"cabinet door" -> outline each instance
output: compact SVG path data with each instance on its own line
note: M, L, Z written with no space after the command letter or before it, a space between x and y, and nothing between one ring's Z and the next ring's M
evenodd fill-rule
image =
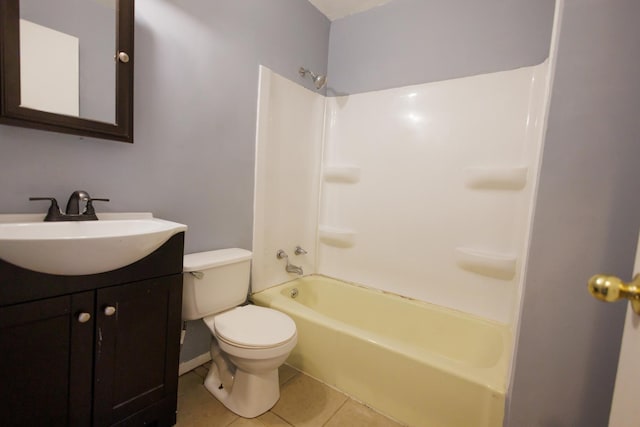
M181 310L182 274L170 276L98 290L96 306L97 314L96 329L94 408L94 426L112 425L154 405L164 407L174 423L176 406ZM172 425L154 419L144 422Z
M93 320L93 291L69 296L64 296L0 308L0 409L1 425L6 426L89 426L91 421L91 408ZM79 322L79 313L86 313Z

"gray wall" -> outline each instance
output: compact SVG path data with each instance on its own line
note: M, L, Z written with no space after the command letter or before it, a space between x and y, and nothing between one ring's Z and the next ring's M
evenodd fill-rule
M0 213L46 212L46 205L40 202L28 202L28 196L54 196L64 205L72 190L85 189L93 196L111 197L112 202L98 205L98 211L150 211L159 217L187 224L186 252L232 247L252 248L252 231L255 130L259 63L293 80L298 79L297 69L302 65L325 72L330 22L308 2L297 0L217 0L136 0L135 113L135 143L131 145L0 125ZM208 351L209 334L193 321L181 356L183 361Z
M383 6L334 21L331 27L329 62L328 95L336 95L357 93L505 70L537 64L547 58L553 20L554 0L395 0Z
M597 301L587 294L586 283L591 275L598 273L616 274L627 280L631 278L633 261L640 223L638 164L640 157L640 57L637 53L640 42L640 26L636 23L640 13L640 3L636 0L567 0L560 37L558 60L542 167L525 290L519 342L508 426L514 427L607 426L625 304L610 305Z

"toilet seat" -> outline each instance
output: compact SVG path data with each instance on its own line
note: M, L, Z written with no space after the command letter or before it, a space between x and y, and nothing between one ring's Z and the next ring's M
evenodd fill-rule
M293 320L285 314L272 309L251 305L247 305L235 308L213 317L213 327L216 338L232 346L250 349L261 349L277 347L285 344L296 338L296 326Z

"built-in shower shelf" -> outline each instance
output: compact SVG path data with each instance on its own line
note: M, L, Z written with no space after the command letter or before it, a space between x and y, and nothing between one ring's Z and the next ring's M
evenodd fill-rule
M503 280L511 280L515 276L516 270L516 263L517 259L515 255L489 252L470 248L458 247L455 252L456 263L461 269L485 276Z
M348 248L354 246L355 242L355 231L350 229L340 228L324 225L320 225L318 229L319 233L319 240L323 243L332 246L342 248Z
M326 182L347 183L356 183L360 181L361 172L361 168L359 166L351 165L336 165L332 166L325 166L323 170L323 178Z
M513 190L522 190L526 185L528 169L526 166L518 166L516 167L470 167L465 170L465 183L467 187L474 189Z

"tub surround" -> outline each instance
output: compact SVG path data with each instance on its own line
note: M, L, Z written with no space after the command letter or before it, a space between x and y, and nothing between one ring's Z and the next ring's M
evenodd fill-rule
M298 343L288 360L289 364L341 390L380 411L411 426L498 427L502 425L506 373L511 345L511 338L508 327L470 315L384 292L357 286L322 276L314 275L295 280L252 295L252 300L257 304L277 309L286 313L295 320L298 330Z
M541 143L540 126L547 62L532 67L341 97L326 98L323 169L331 171L342 166L342 180L333 179L336 173L325 174L322 182L319 220L320 230L348 230L350 244L335 244L346 239L320 237L317 252L317 269L319 273L459 310L510 325L514 317L529 226L528 218L532 204Z
M301 267L306 274L316 272L315 256L319 185L325 98L316 92L306 89L262 66L260 72L256 145L256 158L253 243L254 257L252 264L252 290L256 291L296 278L297 274L285 272L286 260L277 258L278 250L283 249L290 257L290 262ZM295 246L300 246L308 252L303 255L295 255Z
M291 260L295 265L302 263L305 273L318 273L451 308L507 324L513 323L520 293L522 272L541 146L543 100L548 64L544 62L538 66L347 96L326 98L278 75L265 67L261 67L257 148L254 236L254 260L252 286L254 293L294 278L274 256L278 248L290 253L297 243L308 249L308 254Z

